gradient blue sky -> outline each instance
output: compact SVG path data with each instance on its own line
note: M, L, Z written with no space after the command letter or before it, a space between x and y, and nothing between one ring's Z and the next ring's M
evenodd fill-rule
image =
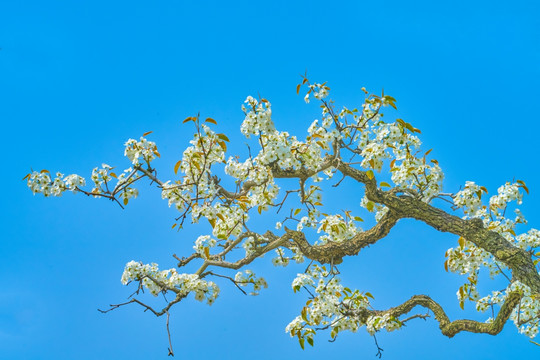
M0 1L0 116L6 149L0 182L3 189L0 250L2 285L0 292L0 359L165 359L167 354L166 323L134 306L103 315L95 309L123 300L133 291L119 284L123 265L130 260L155 261L165 268L175 266L171 253L187 254L193 241L204 229L193 227L179 233L170 229L175 213L160 199L158 190L141 185L141 196L124 211L110 202L71 195L50 199L32 195L21 179L31 168L89 175L92 168L104 162L122 168L129 167L122 155L124 141L150 130L163 156L155 163L163 177L169 177L192 132L180 121L199 112L219 121L219 130L229 133L234 147L240 149L241 104L247 95L259 93L271 101L277 127L301 135L317 114L316 105L305 105L294 89L305 69L314 81L328 81L339 105L360 105L362 85L375 92L382 90L398 99L397 115L421 129L423 143L445 170L445 190L455 191L468 179L486 186L492 194L498 186L513 178L525 180L531 190L521 209L534 228L540 226L540 173L538 160L540 47L540 7L536 1L330 1L156 1L20 1ZM307 297L292 292L290 282L303 266L273 269L267 256L252 267L271 285L258 297L245 297L227 283L222 283L222 296L212 308L190 299L176 306L171 317L171 328L177 359L258 359L373 358L377 348L365 331L340 335L335 343L327 343L328 333L316 337L315 346L304 351L283 331L287 323L297 315ZM443 270L444 251L456 243L456 238L411 221L401 221L386 239L348 260L341 268L346 285L374 293L376 307L385 308L402 302L412 295L426 292L445 305L451 318L474 317L474 312L460 310L454 295L462 279ZM386 359L537 358L540 350L509 324L499 336L460 334L449 340L439 333L435 320L416 321L401 331L377 336ZM358 205L354 187L345 186L332 200ZM493 289L487 283L481 290Z

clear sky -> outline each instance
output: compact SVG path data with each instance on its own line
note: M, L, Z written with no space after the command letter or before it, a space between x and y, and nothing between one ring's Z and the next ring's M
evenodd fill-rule
M140 197L124 210L109 202L70 194L50 199L32 195L21 179L31 168L87 175L103 162L122 168L128 167L121 144L150 130L163 156L155 164L163 177L173 177L172 169L190 138L192 130L180 121L199 112L218 120L220 130L229 134L234 148L242 149L240 106L246 96L260 94L272 102L276 127L302 136L317 114L316 104L306 105L294 89L305 70L313 81L327 81L338 104L354 107L362 102L362 85L375 92L383 90L397 99L398 111L388 115L400 117L421 129L425 149L431 149L445 172L445 190L454 192L468 179L486 186L492 194L505 180L523 179L531 189L521 209L532 227L540 227L540 173L538 160L540 53L540 7L536 1L216 1L0 1L0 116L5 149L0 180L2 190L0 260L0 359L166 359L167 343L164 318L158 319L135 306L100 315L96 308L123 301L133 290L119 284L124 264L133 259L173 267L172 253L187 254L194 239L206 229L190 227L180 233L170 229L176 215L159 196L159 190L140 185ZM377 348L367 332L341 334L335 343L328 343L329 333L316 336L315 347L303 350L283 330L306 302L306 294L293 294L289 283L305 267L273 268L268 255L252 267L270 283L259 297L246 297L227 283L222 283L222 295L212 307L190 299L176 306L171 317L171 330L177 359L257 359L373 358ZM415 294L428 294L445 305L451 318L473 317L484 320L488 315L475 316L471 305L460 311L455 294L463 278L443 271L444 252L458 240L411 221L402 220L385 239L345 263L341 268L346 285L374 293L376 308L395 306ZM538 358L540 350L509 323L499 336L459 334L451 340L441 335L434 320L417 321L400 331L377 336L385 359ZM334 198L358 206L357 189L347 186ZM481 291L494 289L487 284Z

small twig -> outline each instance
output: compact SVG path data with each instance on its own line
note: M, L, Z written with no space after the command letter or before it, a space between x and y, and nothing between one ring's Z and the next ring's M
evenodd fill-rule
M503 271L497 262L498 261L494 261L495 264L499 270L502 275L511 283L512 281Z
M380 359L382 358L382 351L384 351L378 344L377 340L375 335L373 335L374 340L377 347L377 353L374 355Z
M429 312L425 314L416 314L409 317L403 320L399 320L399 323L400 321L402 325L406 326L406 324L405 323L411 320L416 318L420 318L426 321L426 318L430 317Z
M247 295L246 291L242 289L239 285L237 281L236 281L232 278L224 275L216 274L215 273L208 271L210 272L204 273L206 274L215 276L228 279L235 284L236 287L245 295Z
M166 321L166 326L168 337L169 345L168 352L168 356L173 356L174 358L174 355L171 338L169 326L169 321L170 315L168 311L166 312L167 316Z

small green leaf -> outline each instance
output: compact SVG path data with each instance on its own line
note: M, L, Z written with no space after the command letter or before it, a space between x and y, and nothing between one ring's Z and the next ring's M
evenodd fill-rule
M308 322L307 316L307 312L306 307L304 307L301 312L301 318L306 322Z
M380 183L380 186L383 187L391 187L391 185L386 182L385 183L384 181Z
M374 178L374 175L373 170L368 170L366 173L367 176L370 180Z
M226 152L227 148L225 141L218 141L218 143L222 148L224 152L225 150Z
M305 339L303 338L299 338L299 343L303 351L305 349L304 347Z
M374 203L370 201L369 200L366 204L366 209L371 212L373 211L374 207Z
M225 141L229 142L230 141L228 137L226 135L219 133L221 134L217 134L217 137L222 140Z
M299 208L295 210L294 215L294 216L298 215L301 211L301 209Z
M177 162L174 167L174 172L176 175L180 166L181 166L182 160L181 160Z
M307 339L308 344L312 346L313 348L314 343L312 335L311 337L310 335Z
M217 125L217 124L216 120L215 120L211 118L207 118L205 121L205 122L215 124L213 125Z
M363 222L364 220L358 216L354 216L354 220L356 221Z

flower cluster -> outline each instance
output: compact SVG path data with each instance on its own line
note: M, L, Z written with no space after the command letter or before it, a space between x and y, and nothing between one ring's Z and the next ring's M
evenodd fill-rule
M324 84L314 83L316 84L312 84L308 85L309 90L308 91L304 98L304 102L309 103L310 101L310 93L313 93L313 95L316 99L321 100L325 98L329 95L329 92L330 88Z
M305 262L305 258L301 251L296 247L291 247L292 256L286 256L284 248L278 248L274 250L277 256L272 259L272 264L275 266L281 266L286 267L293 259L297 264Z
M184 186L179 181L171 184L170 181L168 181L162 185L162 191L161 193L162 199L167 199L169 207L174 206L179 212L184 211L187 206L191 203L191 195L187 192L182 191Z
M292 336L297 336L302 346L302 339L307 338L308 342L312 341L313 336L318 328L331 327L331 337L335 338L339 332L346 330L356 332L363 324L371 334L384 328L391 331L402 326L399 321L387 315L375 316L367 316L369 304L369 298L373 296L369 293L362 293L357 290L353 291L342 285L339 279L332 271L328 271L325 266L312 265L302 274L298 274L291 284L295 293L305 287L311 289L310 293L315 295L307 302L300 315L288 324L286 331Z
M42 170L41 172L34 171L26 176L27 181L27 185L31 190L33 194L40 193L47 197L50 196L61 196L64 191L70 190L74 192L80 187L85 185L85 179L78 175L74 174L64 177L63 173L56 173L55 179L51 179L50 173L46 170Z
M258 292L263 288L267 288L268 286L266 280L262 277L258 277L250 270L245 270L243 271L239 271L235 276L235 281L238 285L243 287L252 284L253 286L253 291L249 295L258 295Z
M285 255L285 251L281 248L274 249L277 256L272 259L272 264L275 266L283 266L283 267L287 266L290 262L290 258Z
M155 143L147 140L145 137L141 137L139 141L134 139L130 139L124 144L125 148L124 155L131 161L134 166L141 165L141 160L144 162L149 163L156 158L160 156Z
M502 210L506 209L508 203L514 201L519 205L521 205L523 195L519 192L520 184L516 183L511 184L507 182L506 184L498 188L498 195L494 196L490 198L489 205L491 210L498 213Z
M361 229L354 224L354 222L350 221L346 222L341 215L329 215L324 218L319 222L320 226L317 230L318 233L325 232L326 234L319 237L319 241L322 245L328 242L343 242L348 240L358 233Z
M203 236L199 236L195 242L195 245L193 246L194 250L204 258L208 258L210 249L211 249L216 246L217 243L216 240L207 235L201 235Z
M393 331L402 327L403 323L388 313L381 315L374 315L369 317L366 323L366 329L370 335L374 335L374 334L382 329L386 329L389 332Z
M481 199L482 195L482 191L488 192L487 190L471 181L467 181L464 188L455 194L453 199L454 203L458 208L462 208L466 215L473 217L482 209L482 203Z
M248 96L244 103L248 106L242 105L242 109L245 114L245 118L241 126L242 133L248 138L252 135L271 134L275 129L274 123L271 119L272 111L270 102L264 99L259 102L251 96Z
M178 290L180 295L186 295L191 292L195 292L195 299L201 301L205 299L209 305L214 303L219 294L219 287L211 281L207 281L200 279L198 275L192 274L179 273L174 269L160 271L157 264L144 264L140 262L130 261L125 267L121 280L122 284L126 285L132 281L140 281L145 288L149 290L152 295L156 296L161 292Z

